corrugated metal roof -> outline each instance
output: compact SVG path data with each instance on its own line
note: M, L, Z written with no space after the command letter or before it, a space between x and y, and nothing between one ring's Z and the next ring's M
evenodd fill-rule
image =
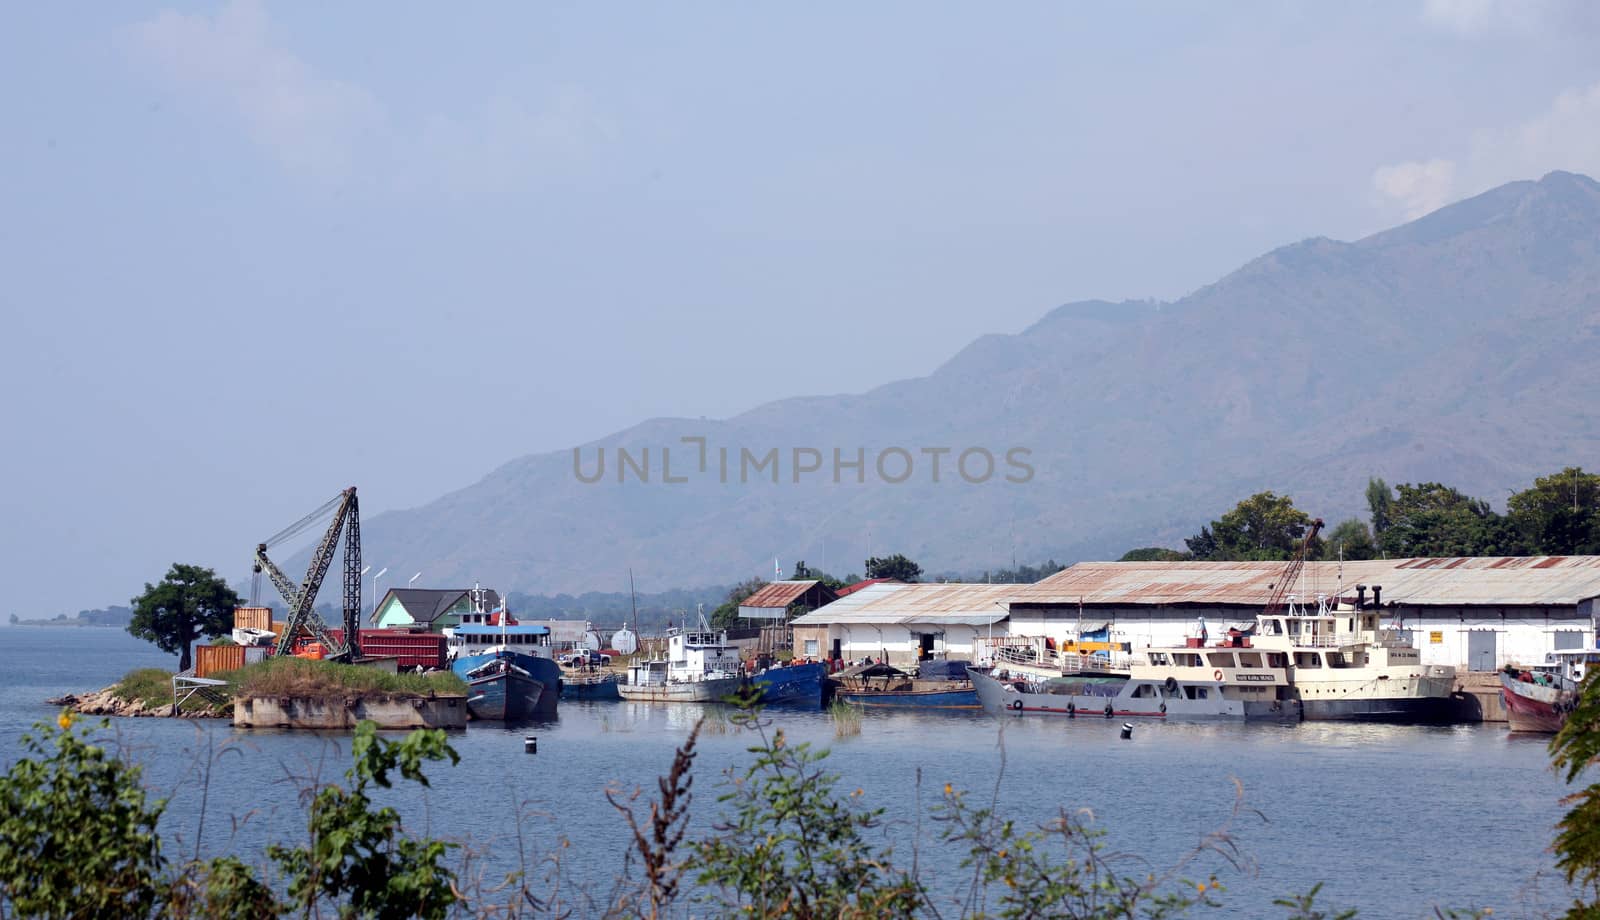
M897 579L887 578L876 578L863 580L841 588L836 592L838 597L843 597L856 592L864 588L875 584L890 583L901 583Z
M1345 596L1353 596L1355 584L1382 585L1384 601L1423 606L1494 605L1571 605L1600 596L1600 556L1540 557L1421 558L1342 562L1329 562L1307 562L1292 592L1305 599L1338 593L1342 583ZM1262 605L1285 566L1280 562L1088 562L1077 564L1038 583L1019 587L1009 598L1013 603L1058 605L1091 604L1219 604Z
M816 580L801 580L799 581L775 581L767 584L741 603L740 607L769 608L785 609L818 583Z
M885 584L869 586L792 621L795 626L866 624L879 625L986 625L1003 620L1009 615L1004 603L1021 585L1010 584Z

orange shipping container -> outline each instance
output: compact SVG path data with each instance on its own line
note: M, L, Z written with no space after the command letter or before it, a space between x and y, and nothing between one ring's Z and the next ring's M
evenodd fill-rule
M236 645L214 646L203 645L195 647L195 677L205 678L224 672L243 668L245 657L245 647Z
M236 608L234 614L234 628L255 629L267 630L271 628L271 609L267 607L256 607L242 606Z

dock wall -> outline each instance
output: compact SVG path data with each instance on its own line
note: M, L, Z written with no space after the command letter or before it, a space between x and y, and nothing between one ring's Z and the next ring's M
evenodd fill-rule
M431 698L406 698L390 700L334 699L278 697L241 698L235 702L233 722L235 727L325 730L351 730L362 720L372 720L382 729L437 728L459 730L465 729L467 709L465 696L436 696Z

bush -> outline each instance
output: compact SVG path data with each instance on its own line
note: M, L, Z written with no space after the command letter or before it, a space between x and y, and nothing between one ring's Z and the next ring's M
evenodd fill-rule
M377 700L433 694L458 695L466 692L466 685L451 672L435 672L421 675L409 673L393 674L371 667L280 656L218 676L228 681L237 698L286 697L324 699L355 698Z

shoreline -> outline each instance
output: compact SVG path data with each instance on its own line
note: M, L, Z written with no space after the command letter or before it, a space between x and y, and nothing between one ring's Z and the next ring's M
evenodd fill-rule
M83 694L69 693L45 700L46 705L68 707L78 714L92 716L185 718L192 719L232 718L231 712L196 710L186 710L173 713L172 703L164 703L150 708L143 700L128 700L117 697L114 692L119 685L114 684L101 690Z

